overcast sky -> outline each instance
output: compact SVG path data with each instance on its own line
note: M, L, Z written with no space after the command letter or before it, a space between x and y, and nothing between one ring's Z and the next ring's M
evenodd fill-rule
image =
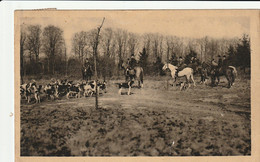
M102 21L103 17L105 17L105 22L103 28L109 27L126 29L127 31L141 34L146 33L160 33L166 35L173 35L181 37L185 37L198 38L206 36L217 38L226 38L241 37L244 33L249 34L250 28L250 19L240 11L227 12L219 11L179 11L171 11L168 10L164 11L78 11L54 12L40 11L35 13L25 12L21 15L20 23L31 24L39 24L43 27L51 24L60 27L64 32L64 37L67 45L70 46L73 34L82 30L87 31L97 27Z

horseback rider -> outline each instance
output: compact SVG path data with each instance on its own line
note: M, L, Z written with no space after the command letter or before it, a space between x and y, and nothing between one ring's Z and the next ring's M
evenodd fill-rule
M197 65L200 65L200 61L201 60L197 59L196 55L193 60L193 63Z
M211 62L211 70L215 70L218 66L218 62L217 64L214 58L213 58Z
M130 59L129 64L130 69L133 69L136 65L136 60L134 54L132 54Z
M178 68L175 75L178 76L178 72L182 70L187 66L184 62L184 60L181 55L179 58L178 64Z
M86 69L90 67L91 66L88 58L86 58L84 63L83 68Z
M196 63L195 62L194 58L195 59L193 56L192 56L190 60L190 64Z
M91 79L92 71L91 65L88 58L86 58L83 65L82 70L83 75L83 79L88 79L86 80ZM86 75L87 71L89 72L89 76Z
M178 62L178 67L180 67L184 65L184 61L182 57L183 56L180 56Z
M204 79L208 79L208 75L207 68L208 64L207 66L206 62L203 62L201 66L201 80L202 82L206 80Z
M218 68L220 69L223 65L223 61L220 55L218 55L218 59L219 57L218 62Z
M128 79L132 80L134 76L134 72L135 74L134 69L134 68L136 65L136 60L134 56L134 54L132 54L130 58L128 58L126 63L127 67L126 65L125 70L126 81L128 81Z
M225 55L223 56L222 67L223 71L225 71L227 69L228 65L228 60L227 60Z

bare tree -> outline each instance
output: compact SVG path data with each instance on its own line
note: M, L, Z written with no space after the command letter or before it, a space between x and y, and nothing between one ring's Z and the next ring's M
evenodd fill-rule
M64 44L63 33L63 31L58 27L56 27L52 25L48 25L50 26L45 27L43 33L43 50L47 56L48 58L48 72L50 72L50 67L52 71L52 74L54 74L55 70L55 57L59 51L60 47L61 49Z
M88 45L91 49L92 54L93 52L93 58L94 56L95 50L94 52L96 45L96 33L98 32L97 29L93 29L87 32L88 41Z
M151 61L152 60L151 55L152 52L151 51L152 47L151 49L152 45L152 34L150 33L148 34L144 34L143 37L143 44L146 50L146 54L149 59L147 60Z
M111 71L113 68L114 67L110 65L113 63L115 63L111 59L114 55L114 48L115 44L114 35L113 37L114 31L110 28L105 28L103 32L102 31L101 45L103 53L104 53L103 58L105 61L101 64L103 64L102 69L102 75L105 81L107 76L107 75L111 73Z
M35 60L37 64L39 60L40 49L41 45L41 31L42 33L40 25L31 25L29 26L28 26L27 30L28 32L26 44L26 47L29 51L29 53L34 55L35 56Z
M24 68L24 51L26 38L26 34L24 30L23 26L21 26L20 37L20 69L21 83L23 84Z
M72 43L72 47L74 51L75 55L78 55L80 61L83 61L84 55L86 55L86 51L88 50L85 50L85 49L87 45L87 39L88 35L87 32L83 31L80 32L76 33L75 33L73 37Z
M117 29L115 33L115 38L118 50L118 61L117 74L119 77L119 75L120 68L122 64L122 60L123 44L124 44L123 37L123 31L121 29Z
M109 57L111 54L111 48L113 41L113 30L110 28L105 28L103 33L102 33L103 35L102 40L102 44L103 50L106 56Z
M128 42L128 50L130 54L130 55L134 55L136 52L138 44L138 35L133 33L129 33Z
M160 57L161 59L163 52L163 36L158 34L157 32L157 34L153 34L152 37L152 48L151 46L153 53L153 59L157 59L157 57Z
M128 32L125 30L124 29L122 35L123 33L123 43L122 56L123 58L127 57L127 52L128 40L127 42L128 38Z
M94 58L95 74L95 80L97 85L98 76L97 78L97 51L99 42L100 32L104 22L105 18L103 18L103 20L101 24L97 29L97 32L96 33L94 42L92 42L93 44L93 52L94 52L93 54ZM98 89L96 84L95 92L96 90L96 95L95 99L96 103L95 106L97 110L98 108L98 92L99 94Z

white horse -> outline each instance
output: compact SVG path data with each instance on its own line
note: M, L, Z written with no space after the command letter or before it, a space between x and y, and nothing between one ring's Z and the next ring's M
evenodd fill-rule
M193 76L193 69L188 67L187 67L182 70L178 72L178 77L184 77L185 75L186 81L188 84L190 88L190 82L188 81L192 80L194 86L196 86ZM163 66L162 70L166 70L167 68L170 69L171 73L171 75L174 81L176 81L176 72L178 68L178 67L175 66L169 63L167 63Z

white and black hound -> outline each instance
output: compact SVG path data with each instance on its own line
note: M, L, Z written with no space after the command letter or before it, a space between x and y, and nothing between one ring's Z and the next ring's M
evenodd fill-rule
M128 81L130 82L118 83L117 83L119 87L118 95L119 93L121 96L122 89L125 88L125 89L128 88L128 90L127 94L130 95L131 93L131 88L134 82L135 81Z

